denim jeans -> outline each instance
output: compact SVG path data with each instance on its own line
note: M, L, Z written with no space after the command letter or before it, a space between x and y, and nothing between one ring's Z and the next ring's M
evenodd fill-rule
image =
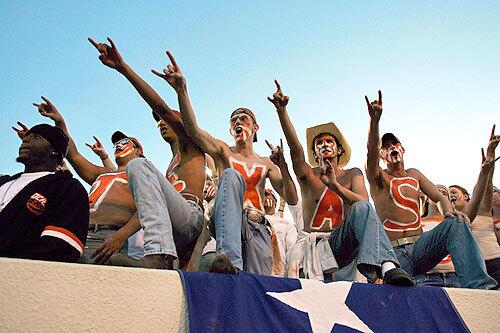
M400 266L398 260L380 220L377 214L369 202L365 201L360 201L352 204L349 209L341 225L333 230L329 238L329 242L336 260L340 268L347 266L358 256L358 270L365 276L372 281L381 276L381 264L386 261L393 262L396 266Z
M492 277L500 284L500 258L496 258L494 259L486 260L485 262L488 274Z
M196 240L201 231L204 219L203 211L197 203L185 199L153 164L145 158L135 158L128 163L126 170L130 189L134 198L142 228L144 232L144 255L159 254L167 254L179 258L183 257Z
M217 255L224 253L227 255L231 263L239 269L258 274L271 275L272 265L272 255L271 234L265 224L248 221L243 209L243 199L246 187L245 180L239 172L233 169L225 169L219 180L218 189L212 219L213 224L215 228L216 248Z
M99 230L95 231L93 230L89 230L86 241L85 247L81 259L80 257L80 262L91 264L95 264L94 258L91 258L92 254L105 242L105 240L112 236L116 231L114 230ZM120 251L120 253L127 254L127 244L126 242Z
M427 286L446 287L459 288L461 287L460 282L458 276L455 272L449 272L447 273L440 273L422 274L415 277L415 285L420 286Z
M463 222L459 222L456 217L448 217L431 230L423 233L417 241L413 244L398 246L394 248L403 269L413 276L424 274L430 270L440 262L446 255L451 254L453 264L459 279L461 287L475 289L490 289L496 286L496 282L486 272L486 267L479 248L472 235L469 225Z

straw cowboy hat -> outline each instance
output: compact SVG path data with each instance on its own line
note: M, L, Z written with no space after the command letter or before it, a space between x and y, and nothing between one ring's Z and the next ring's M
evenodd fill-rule
M306 129L306 134L308 157L309 162L312 167L316 167L319 165L315 158L314 148L314 144L313 140L320 134L325 133L333 135L336 138L343 149L343 152L338 162L338 168L341 168L347 164L350 159L351 154L351 150L349 145L342 133L333 122L329 122L312 127Z

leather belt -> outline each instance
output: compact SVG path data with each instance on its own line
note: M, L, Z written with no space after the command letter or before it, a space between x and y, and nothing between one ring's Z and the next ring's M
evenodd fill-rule
M180 193L181 195L182 196L187 200L195 202L202 210L204 213L204 208L202 200L201 200L195 195L185 192L187 193Z
M413 244L414 243L418 240L420 236L409 236L411 237L406 237L391 241L391 245L394 247L405 245Z
M88 230L96 232L100 230L118 230L123 226L111 225L106 225L100 224L102 225L94 224L89 224Z

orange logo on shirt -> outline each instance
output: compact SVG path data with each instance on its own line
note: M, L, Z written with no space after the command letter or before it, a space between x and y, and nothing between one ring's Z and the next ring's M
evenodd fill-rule
M419 196L419 182L415 179L411 177L404 177L400 178L392 178L390 182L390 194L393 201L396 206L404 210L411 212L414 217L413 221L405 222L403 223L386 219L384 222L385 229L394 230L417 230L420 226L420 220L418 196ZM403 188L407 190L406 194L402 193Z
M167 179L179 193L185 190L186 186L186 184L184 180L179 180L179 178L177 174L173 171L180 163L180 155L176 154L173 158L168 168L167 167L166 177Z
M113 173L101 174L92 185L89 196L89 205L91 210L96 210L107 194L114 183L115 182L121 182L125 184L129 184L128 183L126 172L121 172L117 173Z
M263 180L266 174L266 166L257 164L252 164L250 170L248 170L246 163L230 158L230 162L233 168L239 172L243 177L246 183L246 190L244 196L244 207L253 207L259 211L263 212L263 204L261 196L257 189L257 185Z
M322 228L327 223L330 230L337 227L341 225L343 220L343 200L333 191L326 187L316 207L315 212L311 221L310 228L318 230Z
M26 204L26 208L31 212L36 215L41 215L45 209L47 201L46 197L38 193L34 193L28 200Z

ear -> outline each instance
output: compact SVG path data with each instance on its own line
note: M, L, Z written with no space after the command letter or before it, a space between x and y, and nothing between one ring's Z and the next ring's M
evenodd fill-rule
M405 154L405 148L402 146L401 146L403 154L404 152Z
M258 124L254 124L252 129L253 129L254 132L257 132L259 129L260 128Z

